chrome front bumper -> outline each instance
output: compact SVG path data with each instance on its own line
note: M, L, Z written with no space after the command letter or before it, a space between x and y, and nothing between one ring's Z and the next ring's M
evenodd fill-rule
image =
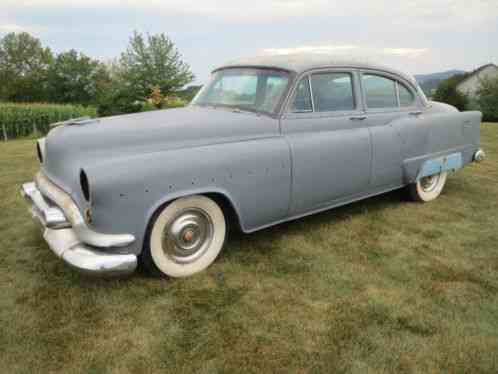
M96 232L89 228L75 203L68 194L55 185L42 174L38 173L35 178L35 182L26 183L21 186L21 194L29 202L32 215L40 222L43 228L43 235L51 250L73 268L86 273L104 276L124 275L133 272L137 266L137 256L133 254L114 254L105 252L106 248L127 246L135 241L134 235L122 234L113 235Z

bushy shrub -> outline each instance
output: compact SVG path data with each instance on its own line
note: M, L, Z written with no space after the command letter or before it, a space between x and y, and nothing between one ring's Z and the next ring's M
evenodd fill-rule
M6 134L8 139L27 136L36 133L41 135L47 133L50 129L49 125L53 123L79 117L87 116L96 117L96 109L92 107L86 107L75 105L39 104L1 103L0 104L0 138L4 139Z
M498 121L498 76L493 79L488 79L481 81L480 86L477 92L477 101L479 108L482 112L484 121Z
M175 96L166 96L164 99L164 107L167 108L172 108L183 107L187 105L187 101L179 97Z
M147 99L148 104L153 106L158 109L174 108L181 107L187 105L187 101L177 96L171 95L163 95L159 86L154 86L151 91L151 93Z
M457 91L457 86L462 80L466 78L467 74L463 74L459 75L455 75L441 82L438 87L433 97L435 101L443 102L454 106L461 111L465 110L469 102L468 96L458 90Z

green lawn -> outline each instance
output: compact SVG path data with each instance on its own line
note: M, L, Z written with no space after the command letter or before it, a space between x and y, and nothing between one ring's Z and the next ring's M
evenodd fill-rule
M53 373L255 372L445 373L498 373L498 124L483 124L482 143L488 155L486 162L468 167L451 176L441 198L427 205L404 201L401 192L395 192L252 234L231 236L221 257L205 272L188 279L159 281L139 273L128 279L114 280L91 279L73 272L49 251L18 192L19 185L31 178L37 168L33 140L19 140L0 144L0 373Z

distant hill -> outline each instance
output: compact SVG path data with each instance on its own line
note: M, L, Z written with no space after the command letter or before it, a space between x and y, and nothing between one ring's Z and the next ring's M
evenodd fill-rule
M432 96L441 81L445 80L452 76L467 73L462 70L457 70L456 69L447 71L428 74L422 74L414 76L417 81L424 92L428 97Z
M436 80L440 80L438 81L444 80L454 75L466 73L462 70L458 70L454 69L455 70L449 70L447 71L428 74L424 74L416 75L414 76L418 83L420 84L427 81Z

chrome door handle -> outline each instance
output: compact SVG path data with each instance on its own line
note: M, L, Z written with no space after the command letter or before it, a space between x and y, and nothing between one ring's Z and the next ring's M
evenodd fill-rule
M368 117L364 115L360 115L358 116L353 116L348 119L353 120L360 120L358 121L364 120Z
M422 111L413 111L408 113L411 115L417 116L423 113L422 112Z

